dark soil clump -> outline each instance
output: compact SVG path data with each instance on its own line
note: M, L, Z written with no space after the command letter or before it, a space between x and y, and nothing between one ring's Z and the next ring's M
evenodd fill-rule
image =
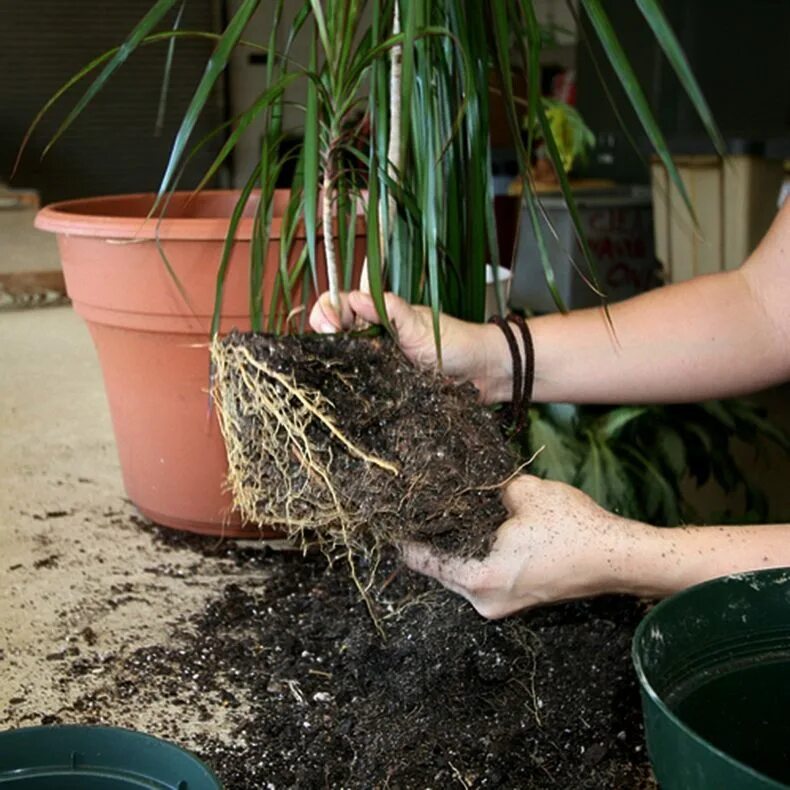
M497 416L479 403L473 385L458 385L434 371L418 370L407 361L389 338L363 338L346 335L330 336L278 337L235 333L214 348L218 397L230 467L230 481L236 502L248 520L282 527L294 534L313 528L326 543L364 549L405 539L421 541L458 556L480 556L487 553L493 533L507 517L500 500L501 486L517 471L517 457L510 451Z

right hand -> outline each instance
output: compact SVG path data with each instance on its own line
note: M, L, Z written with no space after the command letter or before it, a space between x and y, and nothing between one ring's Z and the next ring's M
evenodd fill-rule
M474 384L485 403L494 403L509 399L512 380L510 355L500 330L495 325L466 322L441 314L440 329L443 372L460 383L468 381ZM415 365L425 368L436 367L438 363L431 310L424 306L413 306L393 293L386 293L385 301L387 315L396 333L399 346L409 360ZM359 291L340 294L340 316L331 304L328 292L322 294L310 313L310 324L316 332L332 333L352 328L358 319L377 324L380 320L371 296Z
M402 545L403 559L412 569L438 579L444 586L466 598L484 617L496 619L536 606L610 593L654 594L665 583L654 557L668 550L661 542L663 535L675 530L661 530L617 516L603 509L584 493L566 484L522 474L504 488L502 500L510 516L498 530L490 553L483 559L458 559L436 552L427 545L414 542ZM658 576L659 583L652 581L651 576Z

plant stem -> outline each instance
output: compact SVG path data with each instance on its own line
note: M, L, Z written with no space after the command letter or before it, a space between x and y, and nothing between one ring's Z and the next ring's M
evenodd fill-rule
M402 94L401 89L401 67L402 47L398 45L392 47L390 51L391 70L390 75L390 121L387 163L388 174L393 182L398 178L401 170L400 153L400 127ZM384 213L382 207L378 207L380 219L379 228L379 243L382 265L382 275L386 266L388 237L392 233L397 207L391 190L388 190L388 223L384 222ZM367 258L363 264L360 280L360 291L370 293ZM397 1L394 5L392 35L396 36L401 32L399 7Z
M322 195L323 207L323 230L325 256L330 302L339 317L341 313L336 258L332 225L332 180L331 167L328 156L324 171Z
M388 151L388 172L390 177L394 182L398 177L402 166L400 144L400 126L402 106L401 73L402 46L393 46L390 53L391 61L390 84L390 131ZM390 189L388 199L388 207L389 221L387 227L390 234L396 211L396 204ZM399 7L396 1L394 8L393 29L393 37L401 32ZM382 260L386 261L385 245L382 241ZM381 222L382 229L385 223Z

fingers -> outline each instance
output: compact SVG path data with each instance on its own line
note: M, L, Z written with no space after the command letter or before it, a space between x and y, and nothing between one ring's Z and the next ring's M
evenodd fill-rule
M416 571L432 577L436 579L449 589L466 597L468 596L467 582L469 577L474 576L474 565L479 563L452 558L438 554L426 544L413 542L407 542L400 545L403 560L408 567Z
M310 324L314 331L322 333L332 333L353 327L357 319L376 324L382 323L371 295L359 291L340 294L340 315L331 303L328 293L322 294L310 313ZM397 328L406 328L407 334L417 315L409 304L393 293L386 293L385 298L385 306L388 318Z
M473 560L452 559L439 555L423 544L409 543L401 546L404 560L408 566L414 570L435 578L445 587L469 601L479 614L489 619L499 619L515 610L499 593L498 571L491 568L490 563Z
M371 295L360 291L351 291L348 296L351 308L357 316L368 322L378 324L380 320Z
M384 296L386 313L388 318L398 329L413 318L411 306L404 300L395 294L388 291ZM359 291L354 291L349 294L349 303L354 312L361 318L371 323L382 323L370 294Z
M314 331L321 333L334 333L353 326L354 318L354 312L349 302L348 294L340 294L340 303L341 311L340 316L331 303L329 293L325 292L320 297L312 309L309 321Z

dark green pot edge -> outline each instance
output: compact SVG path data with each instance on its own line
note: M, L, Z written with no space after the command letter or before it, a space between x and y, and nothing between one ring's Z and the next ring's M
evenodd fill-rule
M646 675L639 649L640 642L645 632L665 610L675 605L681 597L691 596L701 589L732 582L748 585L756 580L790 575L790 566L741 573L715 578L685 589L659 602L640 622L632 640L631 656L639 681L648 754L662 790L696 790L700 788L737 788L741 790L788 790L788 785L780 783L715 747L689 727L669 708L651 684ZM706 766L698 784L689 784L689 776L683 776L684 760ZM737 779L738 785L732 784L732 779Z

